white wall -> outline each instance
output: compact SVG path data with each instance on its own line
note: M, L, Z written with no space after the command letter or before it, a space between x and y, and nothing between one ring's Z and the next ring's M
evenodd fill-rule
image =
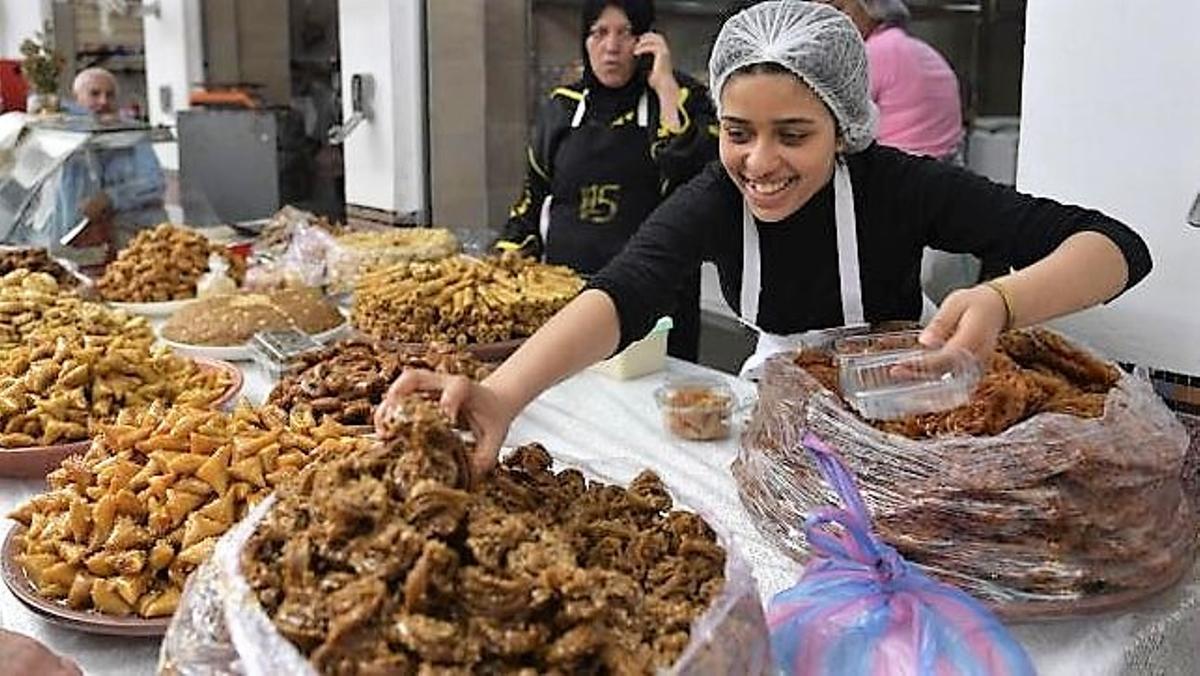
M0 58L20 58L19 49L20 42L43 28L43 22L52 16L51 0L0 0Z
M346 141L344 150L346 203L394 212L399 215L415 214L422 220L427 219L425 160L424 96L423 85L425 74L422 52L423 3L418 0L355 0L339 2L339 21L344 121L351 116L350 78L354 73L368 73L374 77L373 120L360 125Z
M161 12L159 17L148 15L143 18L146 63L147 99L151 124L175 126L175 112L188 108L188 97L192 84L204 80L200 0L160 0ZM165 169L178 170L179 165L177 144L156 144L155 148ZM168 106L161 95L163 86L170 89L170 100Z
M1110 305L1058 322L1067 331L1119 359L1190 374L1200 374L1200 230L1186 225L1186 213L1200 188L1200 42L1189 32L1200 23L1200 2L1171 0L1030 0L1028 4L1018 177L1019 189L1097 208L1132 226L1149 243L1155 266L1149 278Z
M485 45L486 36L485 0L456 0L448 3L431 3L427 7L427 25L429 44L429 110L434 112L430 117L429 149L432 210L432 220L438 224L482 228L488 226L487 209L487 134L488 130L487 69L484 48L464 49L464 45ZM523 142L509 150L510 155L523 146Z

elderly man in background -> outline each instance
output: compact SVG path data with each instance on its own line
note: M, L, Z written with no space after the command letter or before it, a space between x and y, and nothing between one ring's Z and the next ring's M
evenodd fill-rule
M148 137L131 144L107 144L101 136L97 141L79 151L64 165L52 221L45 229L47 242L52 246L86 216L91 224L71 243L76 246L107 244L120 248L140 230L166 220L163 199L165 184L163 173ZM115 77L107 69L89 68L79 73L73 83L74 104L68 104L69 112L79 115L92 115L100 124L118 122L117 101L118 89Z
M79 72L73 82L72 90L75 103L67 105L71 112L78 114L91 114L103 119L114 119L117 115L117 81L112 73L103 68L93 67Z

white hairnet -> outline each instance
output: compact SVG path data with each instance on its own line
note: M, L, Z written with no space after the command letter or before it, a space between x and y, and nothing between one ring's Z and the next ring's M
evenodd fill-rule
M874 140L877 116L877 111L869 96L867 63L865 49L861 36L851 21L839 11L827 5L797 0L778 0L757 4L735 15L725 22L714 44L709 63L711 91L719 113L721 93L730 75L739 69L753 64L768 63L778 64L796 75L814 91L830 109L836 121L847 153L862 151Z

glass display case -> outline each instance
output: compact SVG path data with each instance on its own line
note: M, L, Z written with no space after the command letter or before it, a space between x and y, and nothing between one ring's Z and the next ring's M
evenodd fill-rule
M83 205L90 198L104 192L111 207L124 215L150 211L156 213L139 215L163 220L162 195L165 183L150 144L154 137L151 128L141 123L118 120L105 121L89 116L63 115L37 118L11 112L0 119L0 241L9 244L30 245L60 251L72 235L84 225Z

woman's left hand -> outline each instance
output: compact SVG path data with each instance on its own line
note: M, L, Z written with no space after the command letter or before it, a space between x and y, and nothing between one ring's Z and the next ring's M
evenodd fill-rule
M958 290L948 295L931 321L920 336L920 343L930 347L939 347L943 345L968 350L983 359L987 358L995 344L998 336L1009 320L1007 307L1004 300L997 291L983 284Z
M661 34L650 31L642 34L638 39L633 52L635 56L653 55L653 65L648 75L647 80L648 85L657 92L661 93L664 87L679 87L673 72L673 66L669 47L665 39Z

